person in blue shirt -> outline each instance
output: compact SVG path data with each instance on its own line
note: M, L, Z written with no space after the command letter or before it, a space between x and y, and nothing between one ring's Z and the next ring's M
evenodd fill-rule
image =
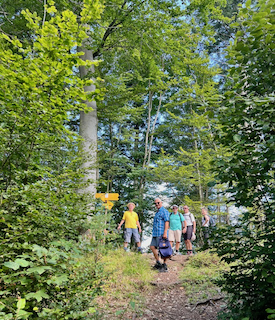
M155 269L159 269L160 272L166 272L168 271L166 263L167 258L163 259L164 263L162 264L158 255L158 251L159 241L160 237L167 239L168 235L167 233L169 226L169 212L162 206L162 202L160 198L156 198L154 202L157 209L157 211L155 215L153 223L152 240L150 246L150 248L153 253L156 260L156 264L154 266Z

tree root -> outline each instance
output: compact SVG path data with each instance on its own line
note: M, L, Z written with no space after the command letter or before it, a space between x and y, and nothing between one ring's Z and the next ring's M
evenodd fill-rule
M193 309L190 310L193 311L194 311L198 305L200 305L210 303L215 306L215 303L214 305L213 301L217 301L222 299L225 297L223 296L219 296L221 297L217 297L206 299L207 300L198 301L193 308Z

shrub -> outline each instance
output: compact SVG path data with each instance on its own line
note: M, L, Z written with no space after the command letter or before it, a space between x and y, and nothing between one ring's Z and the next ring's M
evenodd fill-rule
M83 255L83 247L80 249L75 242L62 241L52 243L48 249L37 245L27 245L24 254L16 256L16 259L5 262L1 270L1 301L0 310L1 319L36 319L85 319L94 312L93 301L94 297L100 293L104 280L104 276L102 266L95 254L91 254Z
M219 279L223 271L229 268L227 264L221 261L221 260L216 253L211 253L208 251L203 251L205 252L200 252L189 259L186 264L185 267L180 274L180 279L182 280L184 289L189 297L190 302L195 302L202 299L210 298L221 293L216 283L217 279Z

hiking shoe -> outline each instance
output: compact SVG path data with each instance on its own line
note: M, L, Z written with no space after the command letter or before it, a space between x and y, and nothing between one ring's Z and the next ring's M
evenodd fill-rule
M154 264L153 269L161 269L162 267L162 265L158 260L155 265Z
M183 255L178 251L176 251L175 255Z
M166 263L162 264L161 269L160 267L159 272L168 272L168 269Z
M131 251L128 249L130 248L125 247L124 246L124 251L127 252Z
M140 247L137 249L138 253L142 254L143 252L141 247Z

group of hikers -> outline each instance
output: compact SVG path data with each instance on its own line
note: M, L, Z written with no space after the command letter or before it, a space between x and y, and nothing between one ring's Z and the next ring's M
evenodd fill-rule
M156 262L153 268L157 269L161 272L167 272L168 270L166 262L171 256L165 256L159 255L159 244L161 239L169 240L171 249L175 243L175 250L172 254L177 255L181 254L179 251L182 233L188 255L193 255L192 242L195 238L196 228L196 222L193 214L189 212L189 207L186 205L183 206L184 213L182 214L178 212L179 207L174 204L171 208L173 212L169 213L163 206L162 200L160 198L156 198L154 202L157 211L154 217L153 223L152 238L150 248L155 258ZM125 221L124 244L124 250L128 251L128 245L131 241L132 235L137 246L138 252L142 253L141 242L140 238L141 228L137 214L134 210L135 204L131 202L127 204L128 210L124 214L121 221L116 229L120 230ZM203 217L202 224L205 242L208 242L209 236L209 228L210 218L206 208L202 208L202 213Z

